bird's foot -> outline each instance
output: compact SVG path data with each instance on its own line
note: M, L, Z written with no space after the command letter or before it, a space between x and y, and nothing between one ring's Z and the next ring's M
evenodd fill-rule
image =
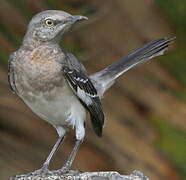
M73 170L68 166L66 165L61 168L61 169L53 171L55 174L60 174L61 175L66 174L70 174L77 175L81 173L81 171L77 170Z
M61 174L66 174L70 172L71 171L69 166L64 166L60 169L56 171Z
M42 168L28 174L34 176L35 176L43 174L49 174L52 172L45 166L42 167Z
M15 176L17 180L18 179L27 179L28 177L28 179L37 177L37 176L41 177L40 176L42 177L43 176L52 174L52 171L49 171L48 168L44 167L42 167L42 168L30 173L21 175L17 175Z

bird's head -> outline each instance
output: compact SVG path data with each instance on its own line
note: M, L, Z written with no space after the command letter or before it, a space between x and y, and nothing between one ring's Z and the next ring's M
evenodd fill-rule
M49 41L55 42L59 42L63 34L69 30L73 24L74 24L79 21L88 19L87 17L79 15L71 15L63 11L57 10L47 10L45 11L44 11L35 15L31 20L28 26L27 32L25 36L24 41L32 41L34 44L34 41L38 42L51 42Z

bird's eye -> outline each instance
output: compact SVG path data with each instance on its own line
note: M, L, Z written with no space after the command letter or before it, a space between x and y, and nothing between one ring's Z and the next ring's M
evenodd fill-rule
M54 21L51 19L46 19L45 22L47 26L52 27L54 26Z

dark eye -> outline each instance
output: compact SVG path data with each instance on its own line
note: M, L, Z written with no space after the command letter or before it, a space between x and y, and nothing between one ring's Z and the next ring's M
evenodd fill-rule
M54 21L51 19L46 19L45 22L47 26L52 27L54 26Z

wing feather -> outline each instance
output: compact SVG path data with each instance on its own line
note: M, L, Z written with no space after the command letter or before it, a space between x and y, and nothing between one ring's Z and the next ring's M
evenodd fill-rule
M63 73L67 81L72 89L86 109L89 111L93 128L95 132L98 136L101 136L102 134L102 130L104 123L104 114L102 108L101 102L97 93L97 91L89 78L84 72L75 70L76 69L71 69L67 66L64 66L63 69Z
M10 87L10 88L13 93L17 93L18 91L16 87L15 80L15 75L14 70L12 66L12 62L14 61L15 57L15 52L11 54L8 61L8 80Z

